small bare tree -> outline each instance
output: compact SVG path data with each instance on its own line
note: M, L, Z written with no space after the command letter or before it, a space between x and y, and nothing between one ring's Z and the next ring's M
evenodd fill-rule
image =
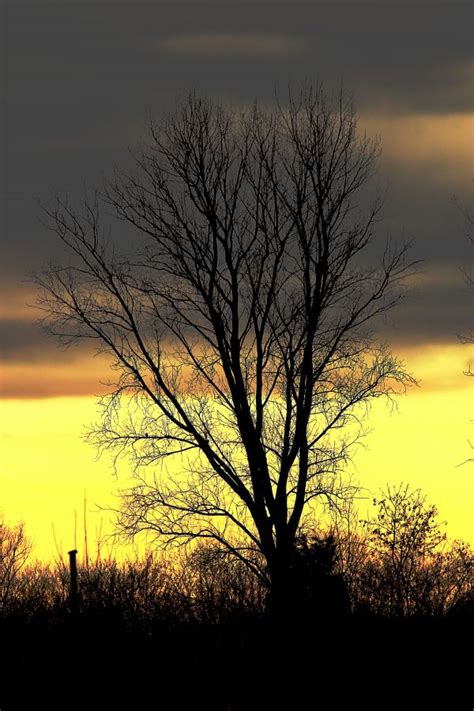
M24 524L20 523L15 526L8 526L2 518L0 518L0 611L7 606L9 599L13 592L19 574L26 562L31 552L32 545L30 539L26 536Z
M92 435L100 447L135 457L137 484L123 493L119 530L131 535L145 530L167 540L216 539L270 585L276 606L287 604L290 567L298 529L316 496L330 495L335 476L348 460L351 445L362 432L363 404L405 386L411 379L391 352L373 341L369 325L398 302L400 282L407 272L406 247L386 248L376 264L373 250L380 200L364 207L379 152L379 143L359 134L352 101L344 91L331 100L320 86L289 95L288 105L237 112L191 94L166 120L151 126L149 144L142 147L132 172L120 172L77 211L64 199L48 210L54 229L75 258L68 266L52 266L40 279L47 327L67 343L83 338L93 339L100 349L112 355L118 378L111 394L104 401L103 421ZM128 254L122 253L101 220L102 205L132 229ZM132 249L132 234L141 238Z
M434 564L441 552L446 540L446 535L443 531L444 525L437 520L437 508L433 505L429 505L420 490L411 490L408 484L387 487L380 496L373 499L373 503L376 508L376 515L362 523L369 533L369 547L373 559L364 566L363 573L366 591L369 595L368 603L376 610L391 615L402 616L429 611L432 602L435 579L439 573L438 566Z

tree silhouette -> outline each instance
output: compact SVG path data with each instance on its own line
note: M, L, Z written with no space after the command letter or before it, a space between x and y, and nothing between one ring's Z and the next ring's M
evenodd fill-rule
M363 522L369 534L369 545L372 552L372 562L367 564L362 572L365 590L370 596L369 604L379 612L400 617L412 614L429 612L433 604L433 594L437 578L441 580L443 563L449 560L440 554L447 536L443 531L443 524L437 520L436 506L427 504L426 497L418 490L411 491L408 483L397 486L387 486L379 498L374 498L373 503L376 508L376 516ZM447 570L443 571L443 578L448 579ZM463 556L455 555L457 562ZM450 564L453 571L456 565Z
M0 612L2 612L10 602L20 571L24 567L31 552L32 546L31 540L26 535L24 524L20 523L14 526L9 526L2 517L0 520Z
M407 273L406 247L385 246L377 263L372 249L381 202L367 198L379 151L379 143L357 133L357 118L350 96L343 90L332 99L318 86L289 93L287 105L236 111L192 94L159 124L151 123L149 143L140 148L133 171L120 171L77 210L64 198L47 210L57 233L72 256L69 265L52 266L39 277L46 327L66 343L89 337L113 358L118 381L104 403L103 420L90 435L97 446L134 457L136 485L123 492L118 524L121 531L132 536L144 530L170 542L210 537L232 552L270 586L275 607L283 609L288 599L291 564L299 527L317 496L331 495L336 475L348 460L352 445L363 432L362 407L375 397L391 394L411 380L400 361L372 338L373 321L401 299L400 282ZM104 208L132 229L125 251L100 215Z
M321 536L302 534L297 538L291 571L293 586L293 601L294 615L307 621L322 615L327 622L350 611L350 603L347 585L342 574L337 572L338 556L338 543L332 534Z

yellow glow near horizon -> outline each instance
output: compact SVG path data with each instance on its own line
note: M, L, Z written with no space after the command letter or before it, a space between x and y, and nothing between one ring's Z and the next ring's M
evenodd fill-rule
M107 529L107 514L93 511L97 504L104 505L113 503L114 482L106 462L96 461L95 450L80 438L86 425L96 418L97 407L94 399L90 397L0 400L2 440L1 508L7 522L24 521L29 535L34 539L36 556L45 559L56 557L57 553L53 532L54 526L58 547L63 553L76 545L75 532L77 515L77 545L82 549L83 529L83 501L87 497L88 532L92 546L104 518Z
M54 525L58 546L64 553L75 545L83 550L83 501L87 498L89 552L93 555L99 528L104 533L111 532L110 513L97 511L97 505L112 506L116 503L114 492L128 484L126 475L114 481L108 458L96 460L94 449L80 438L85 428L97 419L98 409L95 397L80 397L32 399L5 399L0 401L1 441L0 511L8 522L25 521L28 533L35 541L34 555L43 560L54 558L57 553L52 531ZM472 380L462 375L468 355L462 346L435 346L422 349L408 349L403 353L408 367L421 381L420 387L411 389L406 396L397 398L398 410L392 411L381 401L375 402L368 424L371 430L348 470L362 486L373 492L388 483L409 482L411 486L421 488L430 502L438 506L440 520L448 520L448 533L451 538L461 538L474 544L474 480L473 463L457 466L472 455L469 445L472 411ZM370 501L361 503L361 513L370 508ZM74 536L77 516L77 541Z

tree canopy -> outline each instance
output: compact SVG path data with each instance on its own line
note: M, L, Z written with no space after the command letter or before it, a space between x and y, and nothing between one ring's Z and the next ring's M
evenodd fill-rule
M401 297L401 282L410 270L404 245L395 247L384 241L377 261L374 251L381 200L368 199L380 149L378 142L360 133L351 97L343 90L331 97L320 85L290 92L286 104L237 110L193 94L181 101L170 115L151 125L149 139L136 154L134 169L119 171L77 209L65 198L47 210L54 229L71 254L71 263L49 267L39 278L46 326L67 343L86 337L113 357L117 381L104 401L103 420L92 436L99 446L135 458L137 483L123 493L119 527L129 535L150 530L163 540L215 539L267 581L277 596L285 589L298 531L315 498L334 492L334 483L360 433L362 405L403 388L413 380L387 347L374 341L372 331L378 317L394 307ZM125 248L115 236L119 220L130 228Z

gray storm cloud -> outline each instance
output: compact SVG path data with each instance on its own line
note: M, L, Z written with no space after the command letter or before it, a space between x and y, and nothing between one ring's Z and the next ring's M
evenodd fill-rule
M144 132L147 116L171 108L175 97L193 89L221 99L245 103L271 100L276 86L284 94L288 82L320 79L333 88L342 80L351 91L364 118L370 117L370 131L381 132L386 148L380 171L389 190L385 230L395 236L403 234L414 241L414 256L424 259L434 274L447 266L454 274L470 256L451 197L455 195L466 205L472 186L463 157L470 140L458 145L450 133L449 144L441 118L472 113L472 4L465 2L361 2L354 0L331 2L258 1L254 2L150 2L106 0L56 3L23 0L9 4L7 15L6 218L0 271L13 292L28 272L59 256L56 238L41 224L38 197L46 201L57 193L69 193L72 199L81 198L85 184L95 186L118 164L130 162L129 150ZM462 291L462 276L458 284L420 284L417 300L401 308L395 340L450 340L469 317L470 299ZM38 331L8 318L0 327L4 359L50 357L50 342L46 347ZM411 115L418 117L419 132L403 147ZM431 121L440 129L424 138L422 121ZM427 155L419 151L424 139Z

